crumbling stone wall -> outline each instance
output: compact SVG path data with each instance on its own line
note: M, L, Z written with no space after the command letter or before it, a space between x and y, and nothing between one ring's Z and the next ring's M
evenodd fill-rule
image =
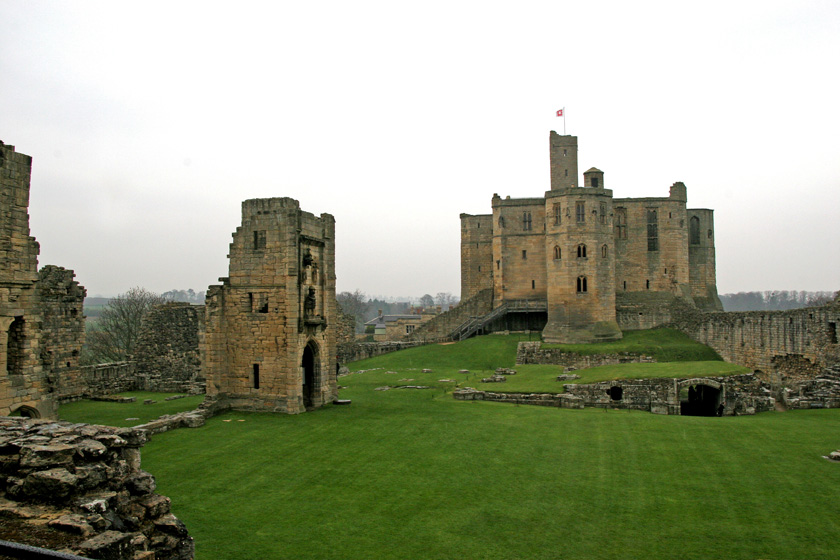
M32 157L16 152L14 147L0 143L0 414L16 413L37 417L53 417L57 411L55 395L62 377L77 378L79 353L84 340L84 319L81 306L86 292L73 278L73 271L48 265L38 272L39 244L30 234L28 209Z
M493 289L486 289L479 292L469 300L463 301L457 306L417 326L413 332L405 337L408 340L421 341L425 340L434 341L448 338L454 330L473 317L484 316L492 311Z
M783 311L729 312L702 313L688 306L674 305L672 312L673 320L672 326L681 330L695 340L711 347L728 362L739 364L764 373L769 381L781 386L796 382L840 361L840 346L837 341L840 334L840 302L835 301L824 306Z
M138 383L138 378L135 374L135 362L125 361L84 366L80 367L77 375L67 378L62 376L56 396L59 403L70 402L87 398L113 394L128 391L134 391L144 389Z
M348 363L381 355L405 349L425 345L424 341L405 341L401 342L370 342L343 344L338 345L338 360L340 364L344 365Z
M520 342L517 347L516 364L549 364L563 366L569 368L582 369L607 365L613 365L627 363L656 363L655 358L629 353L584 355L566 351L558 348L545 348L541 342Z
M339 304L336 302L336 345L342 345L355 342L356 318L351 314L345 313Z
M204 306L197 306L180 302L169 302L155 307L146 314L141 324L134 356L138 386L147 391L170 392L183 392L191 394L201 394L205 392L206 383L200 371L201 363L199 336L204 330Z
M170 498L156 494L154 477L140 468L140 449L148 439L143 430L18 418L0 418L0 515L3 519L3 535L8 540L55 549L92 558L182 560L193 559L194 546L185 526L170 510Z

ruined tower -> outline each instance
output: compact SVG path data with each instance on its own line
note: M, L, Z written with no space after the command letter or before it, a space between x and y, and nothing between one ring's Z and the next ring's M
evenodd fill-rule
M206 299L205 376L207 380L207 394L225 400L232 408L297 413L331 402L336 395L336 324L334 218L328 214L317 216L301 210L298 201L289 198L248 199L242 203L242 224L234 233L229 255L230 262L229 277L219 279L223 285L209 286Z
M0 142L0 415L18 414L35 417L54 417L57 406L55 395L59 392L62 381L79 375L79 358L84 339L83 302L86 291L74 279L73 271L49 265L38 271L39 244L30 234L28 209L32 157L16 152L14 147Z

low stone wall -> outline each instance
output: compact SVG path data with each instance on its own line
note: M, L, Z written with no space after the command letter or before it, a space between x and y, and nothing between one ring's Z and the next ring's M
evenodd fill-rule
M0 483L4 492L0 500L0 511L5 539L93 558L148 560L186 560L194 558L194 544L183 523L171 513L169 498L154 493L156 485L152 475L140 469L140 448L147 440L146 432L133 428L118 428L23 418L0 417Z
M380 355L423 345L427 343L423 341L409 341L407 342L364 342L339 344L337 347L338 363L344 365L351 362L374 357Z
M452 394L456 400L465 400L504 402L518 404L525 404L565 408L584 408L584 402L580 397L561 393L557 394L551 393L510 393L482 391L467 387L462 389L457 390Z
M566 351L558 348L544 348L541 342L519 342L517 349L516 364L546 364L563 366L569 368L582 369L607 365L613 365L627 363L656 363L654 358L637 354L625 353L584 355Z
M781 399L786 408L797 409L826 408L840 408L840 366L836 365L826 369L820 374L810 379L805 379L781 391Z
M84 366L79 369L79 376L61 382L58 397L59 404L81 399L127 391L141 390L135 372L135 363L126 361Z
M680 401L683 393L698 386L705 386L721 393L718 400L711 409L716 412L718 404L724 404L722 415L752 414L772 410L776 401L771 395L771 389L752 373L740 375L681 379L666 378L624 379L588 384L567 384L563 387L558 385L558 391L565 389L565 393L508 393L481 391L470 388L455 391L454 398L458 400L480 400L572 408L594 407L641 410L659 414L681 415L686 404ZM840 390L840 379L836 385Z

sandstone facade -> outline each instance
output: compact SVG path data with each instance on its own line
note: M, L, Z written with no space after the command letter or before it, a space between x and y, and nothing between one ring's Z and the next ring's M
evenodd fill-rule
M319 217L301 210L297 201L289 198L248 199L242 203L242 224L234 233L229 255L230 263L229 276L221 279L222 284L208 288L206 300L206 344L203 364L208 396L224 400L231 408L296 413L331 402L336 397L336 365L337 307L335 289L335 222L331 215L323 214Z
M84 326L83 303L86 291L74 279L74 272L55 266L46 266L38 272L39 245L34 237L30 236L28 208L32 157L16 152L14 146L0 144L0 249L0 415L17 414L36 417L52 417L56 411L56 394L59 390L61 379L78 377L80 352L84 341Z
M182 392L192 394L203 394L205 390L205 381L200 371L201 365L200 347L204 334L205 307L179 302L170 302L155 307L144 317L140 329L134 356L138 387L143 390L165 392Z
M543 340L550 342L589 342L621 338L619 323L623 299L638 307L639 301L633 294L661 293L670 301L680 299L705 309L721 310L716 287L713 223L713 211L705 209L687 209L685 184L674 183L667 198L613 198L612 191L604 188L604 173L595 167L585 172L582 186L577 179L577 137L558 135L552 131L549 138L551 188L543 197L512 199L493 195L491 215L461 215L462 301L467 301L485 289L493 290L493 309L520 300L545 302ZM634 322L625 317L628 327Z

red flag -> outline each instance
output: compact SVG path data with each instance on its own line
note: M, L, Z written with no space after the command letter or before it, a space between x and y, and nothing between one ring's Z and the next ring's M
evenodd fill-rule
M560 109L559 111L558 109L556 116L558 117L562 117L564 112L564 109Z

